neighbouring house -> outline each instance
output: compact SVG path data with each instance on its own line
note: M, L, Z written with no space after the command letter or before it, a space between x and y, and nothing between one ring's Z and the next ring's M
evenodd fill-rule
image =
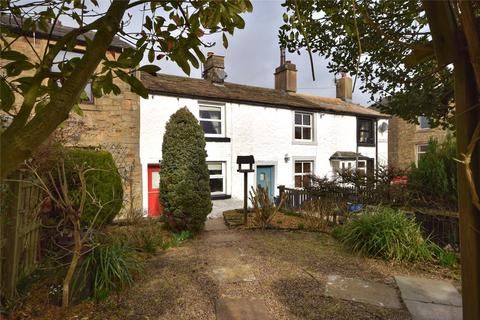
M422 155L426 153L428 145L429 139L436 139L440 142L444 140L448 133L448 131L440 128L431 128L428 117L420 116L418 119L418 124L410 123L398 117L391 117L389 120L388 156L388 162L390 166L397 168L406 169L412 166L412 164L417 164Z
M237 172L236 156L253 155L255 160L255 172L249 176L249 188L257 185L268 186L272 197L278 194L278 185L294 188L301 188L307 185L311 175L333 177L338 170L353 168L367 172L379 165L386 165L388 160L388 117L376 111L352 102L352 79L344 75L337 81L337 98L328 98L297 93L296 66L282 57L280 65L275 71L275 89L263 88L225 82L224 57L209 53L204 66L204 80L170 75L143 73L141 79L149 93L148 99L140 99L140 154L143 182L143 208L150 215L157 215L161 211L158 185L161 178L162 142L166 123L173 113L185 106L197 117L204 129L207 143L207 160L210 173L210 184L214 206L221 207L223 201L239 200L243 198L243 174Z
M100 98L93 97L90 84L86 85L85 92L87 97L80 106L84 116L78 116L72 112L71 119L67 123L76 123L82 133L72 137L71 145L86 147L104 148L111 151L122 174L130 170L131 182L124 178L124 191L125 201L134 201L134 207L141 208L141 173L139 157L139 137L140 127L139 98L135 93L131 92L129 86L119 80L115 80L115 84L119 86L122 91L120 95L106 95ZM11 44L11 49L18 51L28 56L31 61L36 61L35 51L42 55L48 42L49 33L42 31L38 28L36 32L30 33L23 32L21 28L21 21L14 20L8 15L1 15L0 20L1 28L8 28L11 32L24 35ZM58 62L76 57L81 57L85 49L85 39L83 35L77 39L77 46L71 51L61 51L55 60L52 71L58 69ZM107 53L107 59L116 59L124 49L131 46L117 37L113 41ZM52 33L50 44L72 30L72 28L57 24ZM7 126L9 120L3 114L2 121L3 126ZM17 95L16 106L21 102L21 97ZM88 32L86 36L93 39L93 32ZM6 60L0 60L0 64L5 64Z

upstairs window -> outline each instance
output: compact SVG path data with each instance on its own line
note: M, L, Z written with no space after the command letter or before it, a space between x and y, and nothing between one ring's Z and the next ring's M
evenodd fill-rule
M313 141L313 114L300 112L294 112L294 139L301 141Z
M367 119L357 118L357 139L358 145L369 146L374 146L375 144L375 134L374 127L375 129L375 124L373 119Z
M295 187L298 188L302 188L307 187L310 185L311 177L313 173L313 161L295 161L295 170L294 177Z
M60 72L60 66L65 63L73 59L79 59L83 57L83 53L70 51L61 50L57 55L54 60L51 69L52 72ZM94 104L94 98L92 88L92 84L90 80L86 85L84 89L84 94L82 94L82 102L90 104ZM58 85L61 85L62 80L60 80Z
M419 125L419 129L423 129L423 130L431 128L429 119L427 117L423 116L419 116L418 119Z
M222 137L225 133L225 129L224 108L223 106L207 105L200 105L199 118L201 124L205 133L205 136L216 137Z

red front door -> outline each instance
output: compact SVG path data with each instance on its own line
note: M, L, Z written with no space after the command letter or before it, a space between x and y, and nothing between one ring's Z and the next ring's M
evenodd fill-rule
M149 164L148 167L148 216L158 216L162 214L163 209L160 203L160 166L157 164Z

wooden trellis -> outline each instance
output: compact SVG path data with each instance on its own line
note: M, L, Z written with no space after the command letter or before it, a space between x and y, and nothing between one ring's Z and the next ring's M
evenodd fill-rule
M37 217L38 207L42 198L42 194L39 188L30 182L25 180L26 176L22 173L17 173L12 181L9 181L2 189L2 208L0 216L0 295L7 298L14 297L17 282L21 277L29 275L36 267L38 262L38 250L40 223Z

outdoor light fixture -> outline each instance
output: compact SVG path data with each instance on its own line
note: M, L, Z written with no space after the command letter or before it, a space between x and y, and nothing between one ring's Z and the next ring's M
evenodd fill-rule
M287 152L284 156L284 159L285 163L288 163L290 159L290 157L288 153Z
M247 222L247 217L248 213L247 209L248 191L248 173L250 172L254 172L253 166L255 162L253 154L248 156L237 156L237 157L238 170L237 171L244 174L244 223L246 226Z

